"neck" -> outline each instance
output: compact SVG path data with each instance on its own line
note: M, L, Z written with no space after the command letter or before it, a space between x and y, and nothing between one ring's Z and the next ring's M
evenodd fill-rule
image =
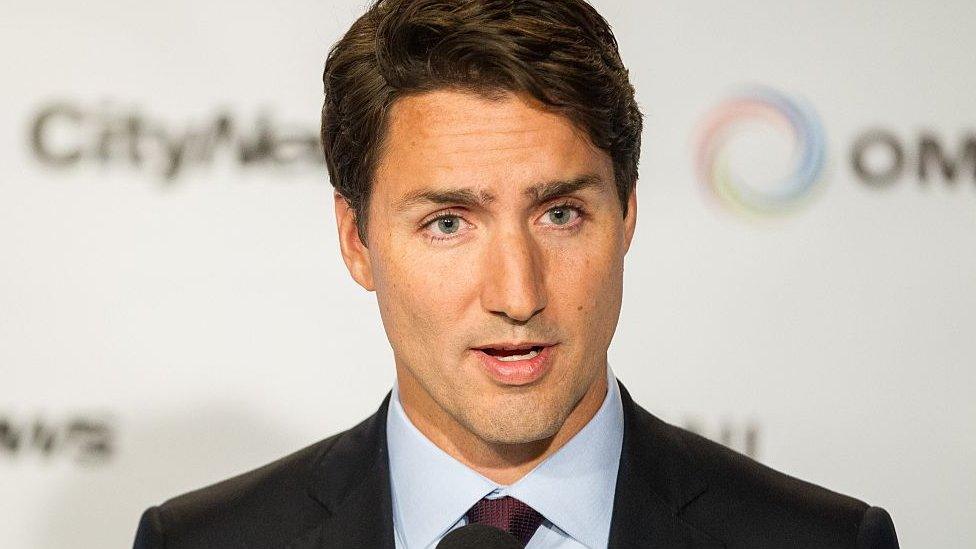
M549 437L531 442L511 444L486 441L469 430L435 402L413 376L398 365L397 370L400 401L407 416L417 429L442 450L478 473L499 484L510 485L523 477L548 457L560 449L590 421L602 405L607 392L607 376L605 368L597 375L555 434Z

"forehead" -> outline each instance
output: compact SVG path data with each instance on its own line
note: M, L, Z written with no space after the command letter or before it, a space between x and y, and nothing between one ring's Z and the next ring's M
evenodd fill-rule
M410 192L421 186L469 186L504 192L504 186L517 187L547 180L576 177L584 173L594 173L612 182L612 166L608 156L592 144L584 132L578 129L569 119L519 95L507 94L496 100L465 92L442 90L402 98L394 103L389 115L388 128L383 154L377 167L374 195L396 195Z

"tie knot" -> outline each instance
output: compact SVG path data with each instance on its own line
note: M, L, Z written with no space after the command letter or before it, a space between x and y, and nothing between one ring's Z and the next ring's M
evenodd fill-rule
M542 515L524 502L510 496L494 499L483 498L466 513L470 524L483 524L497 528L507 532L518 538L523 545L527 544L529 540L543 521Z

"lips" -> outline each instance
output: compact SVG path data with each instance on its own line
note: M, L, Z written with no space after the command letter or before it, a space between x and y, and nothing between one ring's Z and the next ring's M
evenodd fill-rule
M508 349L488 348L480 349L481 351L502 361L509 361L526 360L536 357L544 346L534 346L526 349Z
M484 370L493 381L502 385L515 386L528 385L540 379L548 370L551 363L554 344L545 342L526 342L524 343L498 343L480 347L473 349L482 365Z

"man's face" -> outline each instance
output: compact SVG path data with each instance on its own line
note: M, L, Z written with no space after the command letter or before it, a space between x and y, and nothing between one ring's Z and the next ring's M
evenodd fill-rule
M402 400L409 413L434 421L446 417L487 443L525 443L553 437L588 392L602 401L607 349L614 333L621 305L623 261L635 228L636 200L632 195L625 218L614 186L612 160L566 119L512 93L494 101L474 94L444 90L402 98L391 107L386 141L375 175L368 216L368 249L360 244L351 225L352 211L337 197L337 213L344 258L357 282L376 293L384 326L394 352Z

